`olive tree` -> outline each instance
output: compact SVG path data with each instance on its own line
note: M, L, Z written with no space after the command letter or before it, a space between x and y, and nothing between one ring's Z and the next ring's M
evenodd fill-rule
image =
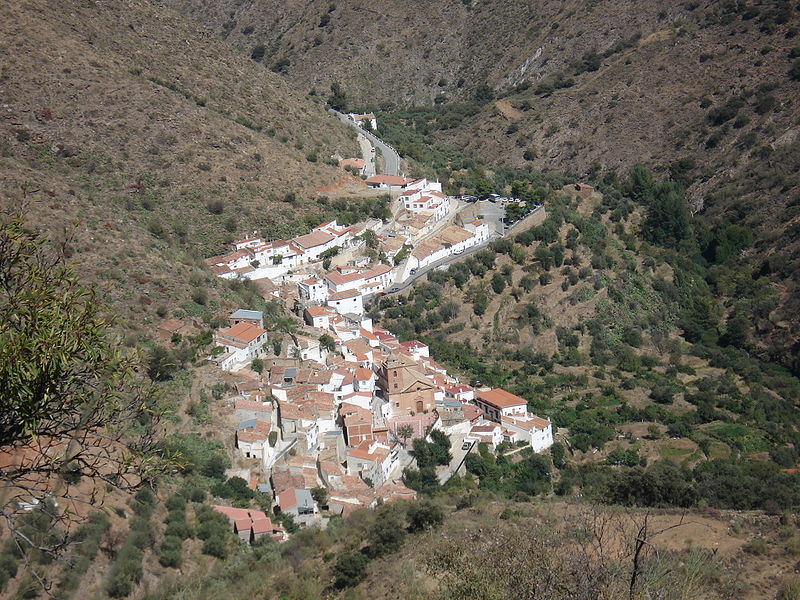
M68 525L76 519L75 503L99 504L107 490L137 488L164 470L167 463L159 453L159 414L151 383L135 358L114 341L94 290L81 284L75 272L66 264L64 245L53 246L26 225L20 212L0 211L0 451L6 459L0 474L0 516L20 549L30 548L44 552L55 552L67 537L42 547L18 525L24 507L49 497L53 499L39 506L53 506L54 524Z

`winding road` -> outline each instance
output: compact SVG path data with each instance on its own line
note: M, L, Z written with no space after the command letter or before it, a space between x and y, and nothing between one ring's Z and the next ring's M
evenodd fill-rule
M383 141L371 132L365 130L359 126L346 115L337 111L329 109L331 113L335 115L343 122L354 128L369 140L374 147L380 150L384 160L384 174L389 175L401 175L400 171L401 161L400 156L395 149Z

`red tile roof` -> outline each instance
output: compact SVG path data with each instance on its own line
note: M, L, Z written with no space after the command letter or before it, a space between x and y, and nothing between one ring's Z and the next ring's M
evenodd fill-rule
M264 333L268 333L265 330L246 322L240 322L240 323L228 329L223 329L219 331L220 334L241 342L248 343L254 340Z
M234 408L238 410L245 410L265 412L271 412L272 408L271 404L265 405L259 402L244 398L236 398L234 401Z
M303 248L308 249L322 245L334 239L333 235L320 231L314 231L314 232L293 238L292 242Z
M514 406L524 405L527 406L527 401L523 398L512 394L500 388L496 388L487 392L479 392L478 398L498 408L506 408Z
M463 413L466 420L473 421L479 418L484 412L478 407L474 405L470 404L463 405Z
M401 342L400 345L401 346L408 349L416 349L427 348L427 346L421 342L417 340L409 340L411 341Z
M366 179L366 184L371 184L369 183L397 186L403 186L411 182L411 180L401 176L381 175L376 175Z
M332 282L336 286L351 282L358 281L364 278L363 274L356 272L347 273L345 274L338 271L333 271L325 275L325 278Z
M283 533L283 529L279 526L273 524L263 511L244 509L213 505L212 509L226 516L235 526L237 531L243 531L252 530L254 534L259 534L273 532L279 532Z
M350 289L352 290L347 290L339 292L332 294L328 297L328 300L339 300L356 297L362 295L356 290Z
M368 381L374 376L374 372L370 369L366 368L359 368L355 370L355 379L361 381Z
M387 273L391 272L392 268L390 266L383 264L379 264L369 269L363 273L363 278L366 280L381 276Z

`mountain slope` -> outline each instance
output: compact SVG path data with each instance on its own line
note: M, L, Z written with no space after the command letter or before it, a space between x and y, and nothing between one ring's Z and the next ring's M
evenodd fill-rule
M327 96L330 84L339 83L352 108L384 108L378 125L401 113L400 127L423 136L416 147L440 144L482 160L487 166L573 173L581 179L598 180L612 172L623 174L636 163L644 163L685 186L690 207L700 226L715 229L732 224L751 230L754 244L741 255L741 265L755 280L766 275L774 282L780 303L768 332L760 333L763 343L790 365L800 343L800 324L792 317L800 307L800 127L796 107L800 91L800 18L793 3L781 0L759 4L690 1L665 4L648 1L579 3L449 1L439 2L306 2L170 0L171 4L204 23L244 53L281 72L299 88ZM444 181L462 164L450 160L449 165L434 165ZM396 107L428 105L428 114L407 116ZM402 140L388 140L402 149Z
M0 80L3 105L0 120L0 175L3 181L3 206L12 207L26 201L29 220L56 235L64 227L72 237L68 250L84 275L107 285L109 299L125 322L145 322L158 305L170 310L206 279L207 273L194 267L195 260L219 251L227 239L259 228L276 237L307 229L302 217L313 216L320 208L303 196L313 186L333 182L341 173L324 159L336 151L347 155L356 148L350 131L319 107L292 91L281 78L234 53L230 48L170 9L146 0L107 4L74 0L52 4L41 0L7 3L0 8L0 49L5 57Z

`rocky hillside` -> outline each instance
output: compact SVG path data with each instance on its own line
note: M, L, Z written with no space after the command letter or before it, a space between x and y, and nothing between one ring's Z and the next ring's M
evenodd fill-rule
M791 424L797 420L800 382L775 365L759 361L752 342L752 325L737 315L736 300L715 305L714 292L704 284L702 268L679 254L640 242L632 232L650 225L637 210L620 217L624 210L609 197L560 192L547 199L548 215L542 224L492 243L488 248L431 274L406 295L389 295L372 306L372 319L404 339L419 339L430 346L432 356L473 384L501 387L526 398L533 409L569 431L568 444L577 462L596 464L624 451L647 463L670 456L688 467L723 456L772 457L777 463L796 435ZM774 305L769 284L762 281L748 291L747 302L769 312ZM744 290L749 286L746 275L718 267L717 274ZM782 466L790 469L798 459L793 454ZM648 436L648 421L655 435Z
M73 0L53 4L42 0L25 0L0 6L0 50L5 58L0 69L0 173L4 208L26 203L30 221L58 236L63 228L71 238L67 250L84 275L105 285L113 307L127 323L145 323L170 311L206 280L207 271L195 267L195 261L222 249L226 240L256 229L278 236L307 230L302 218L320 209L309 197L310 188L335 181L342 173L325 161L333 152L352 153L356 147L349 130L288 86L281 78L238 54L209 33L168 8L146 0L101 3Z
M795 3L780 0L764 3L700 2L600 1L592 3L449 1L437 2L307 2L170 0L171 4L209 26L241 52L280 73L299 89L327 98L331 84L338 83L350 107L384 109L383 120L417 133L416 150L439 144L484 161L487 166L572 173L581 179L598 180L613 171L622 173L641 162L687 187L687 198L698 221L714 230L724 222L746 227L753 233L754 246L744 254L742 266L756 279L768 275L775 284L783 314L795 314L800 306L800 224L800 140L796 105L800 92L800 19ZM784 320L763 341L785 357L797 352L800 330ZM437 174L445 180L465 163L448 159L435 164ZM426 111L404 112L411 105L426 106ZM402 151L405 139L390 140Z

